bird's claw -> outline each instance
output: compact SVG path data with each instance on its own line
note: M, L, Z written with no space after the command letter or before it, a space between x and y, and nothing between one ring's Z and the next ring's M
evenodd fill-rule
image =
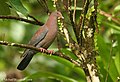
M54 54L54 50L48 50L49 55L50 54Z
M48 54L54 54L54 50L47 50ZM42 48L39 48L40 51L44 53L45 51L46 53L46 49Z
M46 49L42 48L39 48L40 51L44 53Z

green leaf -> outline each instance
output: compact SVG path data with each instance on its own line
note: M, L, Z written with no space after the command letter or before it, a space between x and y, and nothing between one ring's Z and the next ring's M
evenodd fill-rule
M6 0L0 0L0 15L9 15L10 14L10 10L8 4L7 5Z
M103 39L100 35L97 35L97 40L98 50L100 55L103 60L103 62L105 65L106 67L108 62L109 59L109 56L110 52L109 54L110 51L107 46ZM106 64L106 62L107 62L107 63Z
M76 35L75 34L72 26L70 25L68 25L68 30L72 39L77 43Z
M118 53L117 53L114 60L115 61L115 65L120 76L120 54Z
M12 7L12 8L21 13L25 15L29 14L28 13L27 9L24 7L20 0L9 0L9 2Z
M103 39L99 34L97 37L98 50L101 58L104 65L105 70L106 70L114 82L115 82L117 78L119 75L116 67L114 61L112 57L110 60L111 55L109 55L113 53L109 51L111 50L110 49L109 46L107 46ZM104 77L106 77L105 75ZM108 70L108 68L109 68L109 69Z
M56 79L60 80L64 82L79 82L71 78L58 74L57 74L50 72L44 71L40 71L38 72L33 74L28 76L29 77L24 78L23 81L20 82L28 82L30 80L34 81L32 80L37 79L38 79L42 77L51 78L52 79Z
M95 57L97 58L97 62L99 66L99 70L100 72L99 77L100 75L100 80L101 82L105 82L106 76L106 74L109 72L107 72L105 68L104 70L104 65L102 61L102 58L99 56ZM113 81L109 75L109 74L108 75L107 82L113 82Z
M51 59L55 60L60 63L66 66L71 69L78 74L81 78L82 79L86 80L85 79L85 75L83 70L79 67L78 67L74 64L67 60L60 57L54 56L53 55L48 57L53 58Z
M115 25L111 23L103 22L104 25L105 23L105 25L114 29L120 31L120 26Z
M68 16L68 14L64 13L65 20L64 18L65 22L65 25L67 28L71 38L77 43L77 41L75 33L73 29L72 24L70 24L70 20ZM69 24L68 25L68 23L69 23Z
M114 9L115 12L120 11L120 5L117 5Z
M117 35L118 45L118 49L120 55L120 34Z
M65 54L71 57L72 59L77 60L78 58L68 49L62 48L61 51Z
M118 45L118 52L115 56L115 59L114 59L116 67L118 71L118 72L120 76L120 34L117 35Z

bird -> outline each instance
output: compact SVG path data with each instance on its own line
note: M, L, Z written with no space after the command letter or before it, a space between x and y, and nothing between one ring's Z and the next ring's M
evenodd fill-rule
M64 19L64 18L61 13L60 11L55 11L51 13L46 22L43 26L40 27L32 37L28 44L33 46L37 48L39 48L44 51L45 48L47 50L49 46L53 43L54 40L57 35L58 28L57 23L57 19L60 18ZM18 66L17 67L18 70L23 70L27 67L34 55L35 54L39 52L31 49L25 49L25 50L22 55L22 59Z

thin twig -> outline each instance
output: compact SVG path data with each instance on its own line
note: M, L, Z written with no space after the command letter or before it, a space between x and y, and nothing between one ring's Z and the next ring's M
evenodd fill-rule
M85 26L86 14L87 14L90 2L89 0L85 0L84 3L83 9L82 12L83 15L80 16L81 20L80 19L81 24L80 25L80 29L79 34L80 38L78 42L79 42L82 47L83 45L82 41L84 40L82 40L83 36L82 31L83 33L83 27Z
M74 8L73 17L73 21L75 24L75 19L76 7L76 0L74 0Z
M2 45L9 46L13 46L17 47L30 49L35 50L42 53L45 53L48 55L51 54L48 50L46 50L43 52L38 48L35 47L31 45L24 44L12 43L5 41L0 41L1 46ZM67 56L59 52L53 52L52 55L61 57L73 63L77 66L81 66L78 62Z
M111 18L113 22L118 23L116 24L120 25L120 19L113 17L112 15L105 12L101 10L99 10L99 14L100 14L108 18Z
M97 0L94 0L94 10L95 8L94 14L94 18L96 30L97 33L99 33L98 25L97 18L97 10L98 4Z
M0 14L0 19L10 19L22 21L28 23L36 25L38 25L42 26L44 23L37 21L30 20L23 18L12 16L1 16Z
M28 16L37 22L39 22L36 18L30 15L28 15Z

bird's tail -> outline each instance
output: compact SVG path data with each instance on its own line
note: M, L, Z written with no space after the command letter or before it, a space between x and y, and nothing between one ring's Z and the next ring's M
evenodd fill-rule
M19 64L17 68L19 70L23 70L27 67L31 60L33 56L36 52L32 50L27 50L24 54L24 56L22 60Z

